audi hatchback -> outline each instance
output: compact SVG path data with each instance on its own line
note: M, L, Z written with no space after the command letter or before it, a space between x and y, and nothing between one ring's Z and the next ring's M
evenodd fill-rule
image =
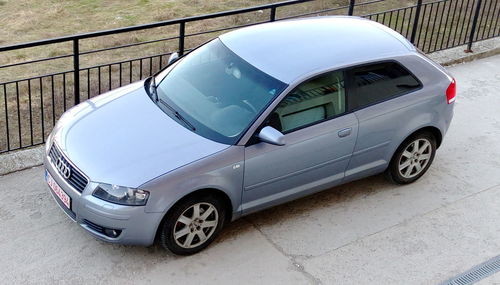
M403 36L376 22L354 17L318 17L257 25L230 32L210 41L180 58L172 57L168 66L153 77L109 92L75 106L63 115L46 141L45 177L54 198L68 216L92 235L108 242L149 246L158 238L160 243L175 254L188 255L200 251L212 242L225 224L242 216L353 180L384 172L391 181L402 184L414 182L428 170L452 119L455 94L455 81L444 69L421 54Z

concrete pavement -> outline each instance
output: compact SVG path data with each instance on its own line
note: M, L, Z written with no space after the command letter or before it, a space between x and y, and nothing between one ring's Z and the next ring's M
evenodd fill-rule
M416 183L405 186L392 185L379 176L351 183L250 216L229 225L215 244L200 254L188 257L176 257L155 246L148 248L113 245L95 240L67 218L53 201L43 180L43 167L38 167L0 177L0 258L0 283L34 283L38 284L75 283L137 284L142 283L167 284L257 284L437 284L491 258L500 254L500 97L498 91L500 84L500 55L448 68L458 81L458 94L454 120L429 172ZM483 280L482 284L499 283L500 273Z

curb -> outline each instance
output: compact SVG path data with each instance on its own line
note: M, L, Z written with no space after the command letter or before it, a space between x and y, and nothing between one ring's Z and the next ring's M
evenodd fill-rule
M500 47L499 47L492 50L472 54L468 56L457 59L451 60L441 63L441 65L445 66L449 66L468 62L484 58L489 57L500 54Z
M14 172L22 170L41 165L43 162L44 149L44 145L34 147L21 150L15 151L0 155L0 176L2 176Z
M459 64L500 54L500 37L494 38L474 43L472 49L473 51L469 53L464 52L468 45L464 45L440 51L428 54L429 57L433 60L444 66L449 66Z

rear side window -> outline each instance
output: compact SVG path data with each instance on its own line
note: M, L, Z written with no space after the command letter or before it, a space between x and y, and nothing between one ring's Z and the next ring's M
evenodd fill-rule
M381 102L396 96L420 89L421 85L419 81L404 68L396 62L386 62L369 65L366 65L348 70L351 79L350 90L348 97L348 105L350 110L358 109L363 107Z

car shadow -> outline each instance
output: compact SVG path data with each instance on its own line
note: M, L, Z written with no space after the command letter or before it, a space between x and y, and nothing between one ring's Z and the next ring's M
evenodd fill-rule
M328 208L341 207L347 206L354 201L364 199L376 194L394 190L401 186L390 182L381 174L380 174L327 189L304 197L245 216L227 225L215 242L215 244L224 242L226 240L233 239L237 236L243 228L250 227L260 230L264 228L270 228L276 225L281 225L295 221L298 218L310 215L317 211L328 210ZM400 195L398 192L394 191L393 195Z
M294 221L297 217L306 216L316 211L333 207L338 207L344 204L348 204L355 200L362 199L381 192L390 191L397 186L389 182L381 175L377 175L338 186L295 200L246 216L230 223L224 228L213 244L203 251L205 253L214 247L224 246L225 243L230 243L247 234L253 231L274 226L280 224L284 224ZM118 250L122 252L128 252L128 256L141 255L147 255L154 258L152 262L175 260L186 257L176 256L166 250L160 245L157 237L154 244L146 248L137 246L133 246L110 244L100 241L110 251L114 252Z

